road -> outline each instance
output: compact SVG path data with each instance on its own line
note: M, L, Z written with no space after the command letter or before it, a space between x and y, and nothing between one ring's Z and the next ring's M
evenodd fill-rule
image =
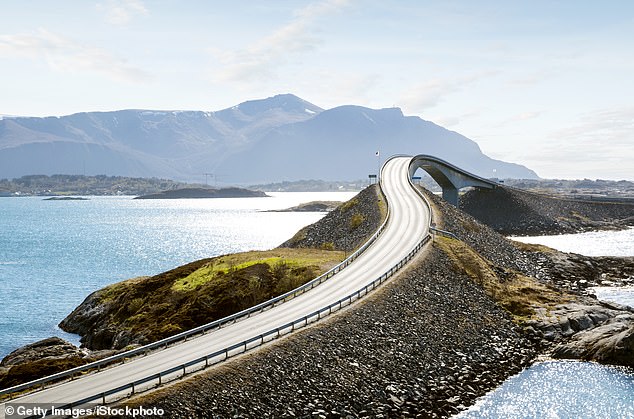
M335 276L312 290L276 307L204 335L108 369L13 400L11 403L53 403L58 406L98 394L206 355L288 323L313 312L354 292L379 277L406 256L428 232L429 214L421 199L411 187L408 180L409 157L397 157L388 161L383 168L382 175L383 189L390 207L391 215L386 228L376 241L355 261ZM0 404L0 418L4 415L4 406Z

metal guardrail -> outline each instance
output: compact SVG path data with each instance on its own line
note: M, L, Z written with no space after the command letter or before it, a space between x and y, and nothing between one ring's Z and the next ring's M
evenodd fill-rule
M0 396L9 395L11 400L13 395L20 392L20 396L25 395L24 391L37 387L37 390L42 390L47 383L56 383L68 377L72 379L76 375L93 370L100 371L101 367L109 366L119 361L124 364L127 359L140 355L146 355L152 350L165 348L177 342L184 341L195 335L202 335L211 330L220 328L225 325L234 323L244 318L248 318L252 315L274 307L299 296L326 281L346 267L355 260L374 242L387 226L390 214L389 205L386 216L384 221L374 234L358 249L347 258L327 272L299 287L286 293L229 316L144 346L58 373L8 388L0 390Z
M336 312L365 296L399 271L408 261L412 259L425 244L430 240L430 236L425 236L410 253L385 273L369 284L349 295L314 312L279 327L274 328L262 334L228 347L180 365L121 386L62 406L56 406L56 409L64 410L95 402L105 404L114 402L161 385L167 382L182 378L191 373L203 370L210 366L260 346L265 343L297 330Z
M401 260L378 278L360 289L314 312L254 337L180 365L92 396L60 406L55 409L70 409L90 403L111 403L180 378L255 348L329 315L351 304L355 301L365 296L390 278L415 256L418 252L431 238L429 234L424 235L415 247ZM200 327L179 335L191 336L209 329L211 324L217 323L214 327L232 321L227 319L232 318L234 322L241 317L248 316L254 312L261 311L266 307L274 306L273 301L279 302L284 300L284 296L298 296L294 293L302 288L302 293L325 281L327 278L317 283L318 278L310 282L317 285L308 287L310 283L286 294L224 319ZM329 272L338 272L352 261L352 257L356 258L372 243L385 228L389 220L390 212L388 206L388 214L385 221L373 236L352 256ZM139 350L161 346L176 336L127 353L137 354ZM431 221L432 212L430 204L421 192L416 189L409 178L410 184L422 199L429 211ZM36 380L22 385L31 387L38 384ZM14 393L17 386L3 391L5 395L11 389ZM47 382L54 379L57 375L47 377ZM67 376L74 370L69 370L63 377Z

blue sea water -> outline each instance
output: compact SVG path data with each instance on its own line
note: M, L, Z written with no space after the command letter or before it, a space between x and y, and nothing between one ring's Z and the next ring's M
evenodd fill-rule
M85 201L45 201L40 197L0 198L0 359L16 348L52 336L60 336L77 344L79 337L62 332L56 325L92 292L106 285L132 277L156 274L198 259L239 251L272 249L289 238L302 227L318 220L324 213L299 213L265 212L274 209L282 209L313 200L348 200L354 193L336 192L332 193L271 193L272 197L264 198L165 200L134 200L130 197L91 197Z

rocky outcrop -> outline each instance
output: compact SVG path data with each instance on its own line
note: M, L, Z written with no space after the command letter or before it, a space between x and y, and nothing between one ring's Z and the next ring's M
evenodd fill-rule
M343 203L339 201L313 201L305 203L290 208L279 210L272 210L269 212L329 212L336 209L336 208Z
M93 360L98 356L103 356L108 354L95 354L83 349L78 348L72 344L58 337L51 337L20 348L7 355L0 363L0 388L6 388L52 374L85 364Z
M634 367L634 309L614 304L602 303L589 299L580 299L575 302L558 306L551 310L540 310L538 318L525 322L526 332L533 336L545 348L547 353L556 358L578 359L616 365Z
M604 229L620 229L634 225L634 203L597 202L567 199L527 192L521 190L499 187L492 190L476 189L465 193L460 199L460 208L464 211L495 230L505 235L537 235L571 233L577 233L582 231Z

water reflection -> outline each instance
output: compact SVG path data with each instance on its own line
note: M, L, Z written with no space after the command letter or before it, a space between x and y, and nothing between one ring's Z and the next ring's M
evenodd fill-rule
M510 378L500 387L482 398L470 409L456 416L458 418L634 418L634 370L626 368L609 366L586 362L566 361L548 361L531 366L519 374Z

